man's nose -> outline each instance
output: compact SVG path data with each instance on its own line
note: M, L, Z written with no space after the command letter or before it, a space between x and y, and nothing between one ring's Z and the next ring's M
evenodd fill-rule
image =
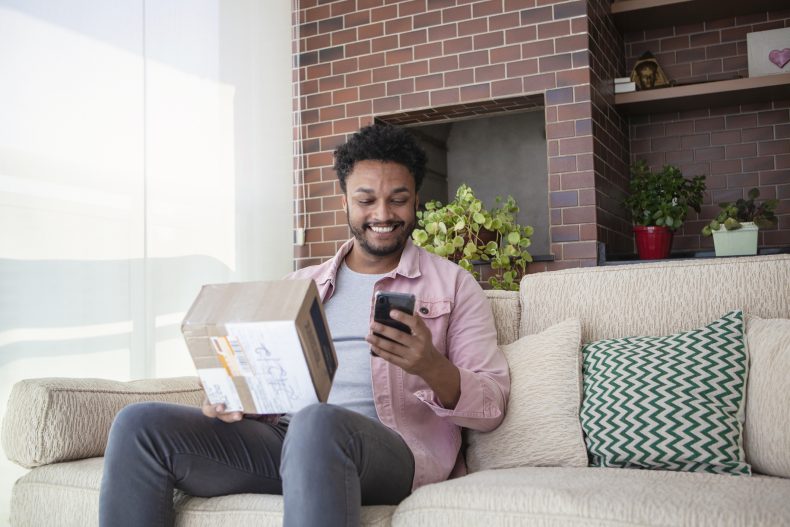
M381 221L385 221L390 219L393 217L391 205L385 200L380 200L377 204L375 208L375 219Z

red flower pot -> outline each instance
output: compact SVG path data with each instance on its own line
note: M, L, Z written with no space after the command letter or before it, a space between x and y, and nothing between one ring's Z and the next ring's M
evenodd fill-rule
M669 228L661 226L634 226L633 229L635 235L638 254L640 259L663 259L669 256L673 237L673 233Z

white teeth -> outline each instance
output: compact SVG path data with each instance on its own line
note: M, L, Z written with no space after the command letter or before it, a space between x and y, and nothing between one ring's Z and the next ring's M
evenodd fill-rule
M381 227L373 226L371 225L370 227L374 232L379 233L385 233L392 232L395 228L394 224L386 227Z

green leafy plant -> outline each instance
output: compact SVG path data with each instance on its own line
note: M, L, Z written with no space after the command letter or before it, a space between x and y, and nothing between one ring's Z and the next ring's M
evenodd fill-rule
M495 273L487 282L495 289L518 290L520 278L526 273L527 264L533 260L527 249L531 245L532 227L519 225L515 220L519 209L514 199L510 196L505 200L496 197L497 207L487 210L468 185L459 186L454 200L445 205L435 200L425 203L425 211L417 212L418 224L412 235L415 244L437 255L454 261L479 279L479 274L473 270L476 262L489 262Z
M742 228L742 222L752 222L761 228L766 228L775 224L777 220L774 212L778 205L778 199L768 199L757 205L756 201L759 196L759 189L753 187L748 193L748 199L741 198L734 202L724 202L719 204L721 211L718 216L702 229L703 236L709 236L723 225L726 230L735 230Z
M676 166L667 165L657 172L652 172L645 161L641 160L631 165L630 192L623 204L629 209L635 225L646 226L665 226L672 230L679 228L685 220L690 207L699 213L705 187L705 175L697 176L690 179L685 178Z

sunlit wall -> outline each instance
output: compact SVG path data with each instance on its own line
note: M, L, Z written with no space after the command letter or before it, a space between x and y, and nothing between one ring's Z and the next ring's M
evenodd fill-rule
M178 325L201 285L205 283L279 278L291 269L292 182L291 165L290 2L245 0L68 0L0 0L0 413L4 413L11 386L22 378L56 376L126 379L194 374ZM4 459L0 463L0 526L7 521L11 485L24 471Z

